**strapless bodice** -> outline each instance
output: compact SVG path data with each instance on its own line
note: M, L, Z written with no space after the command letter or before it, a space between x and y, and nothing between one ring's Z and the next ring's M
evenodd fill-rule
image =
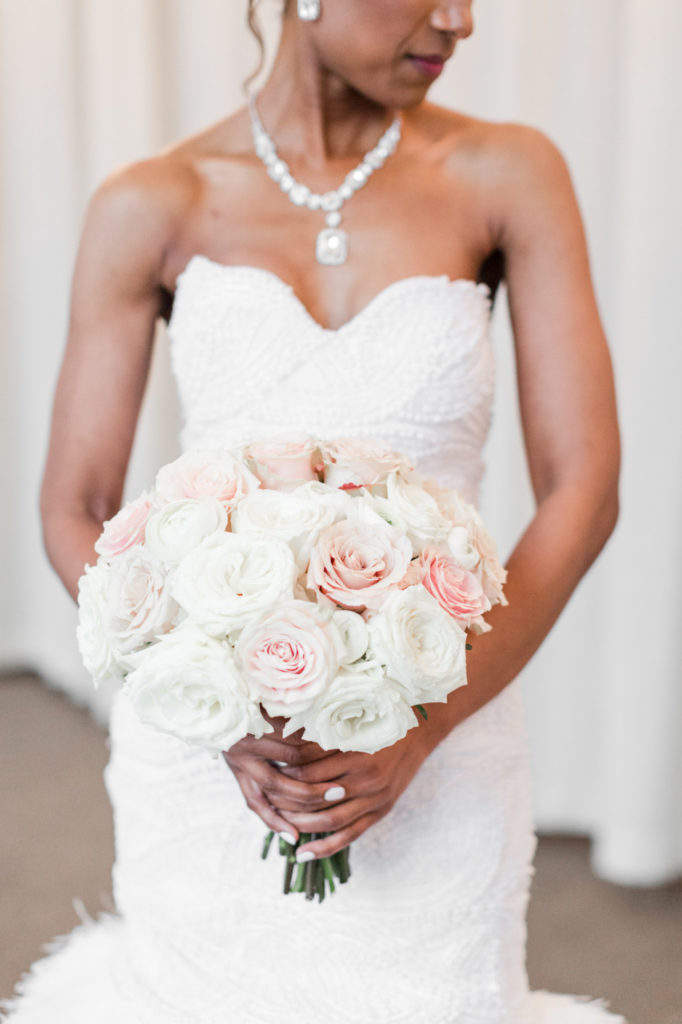
M483 470L482 451L489 429L494 388L494 361L489 332L491 303L489 286L466 279L421 275L401 279L387 286L348 322L335 330L318 324L290 286L269 270L251 266L227 266L196 254L180 274L168 331L184 424L181 439L183 449L203 444L237 445L258 437L304 432L324 437L361 436L382 438L414 461L419 470L475 500Z

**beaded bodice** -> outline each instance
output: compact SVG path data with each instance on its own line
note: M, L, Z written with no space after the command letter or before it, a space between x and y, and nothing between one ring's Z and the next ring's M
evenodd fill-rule
M179 276L169 331L172 361L183 411L183 449L206 443L239 444L254 438L304 431L323 436L364 436L381 438L409 456L421 471L475 499L483 469L482 450L489 428L494 387L494 360L489 337L490 293L487 285L466 279L421 275L401 279L384 288L353 318L336 330L318 324L287 283L270 271L250 266L225 266L197 254Z

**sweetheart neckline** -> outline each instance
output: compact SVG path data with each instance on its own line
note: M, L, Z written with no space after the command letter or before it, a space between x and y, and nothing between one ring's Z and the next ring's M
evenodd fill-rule
M465 287L474 288L484 299L491 312L491 288L484 282L478 282L473 279L464 277L452 278L446 273L438 275L416 274L397 279L378 291L363 307L348 320L337 328L325 327L315 318L293 288L276 273L268 269L248 264L224 264L200 253L196 253L190 257L184 268L176 277L174 300L178 295L191 266L203 263L219 272L230 272L253 273L264 276L272 281L289 295L307 319L320 333L332 336L339 335L352 327L363 317L383 301L385 297L401 287L427 282L431 282L460 288ZM168 326L169 332L172 326L175 307L175 300Z

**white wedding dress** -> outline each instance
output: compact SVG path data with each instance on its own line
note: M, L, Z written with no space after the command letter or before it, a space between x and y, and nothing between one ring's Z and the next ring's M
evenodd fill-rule
M248 808L226 764L137 722L122 694L115 701L111 723L111 758L105 774L116 822L115 901L121 916L106 914L59 940L23 980L8 1016L16 1024L624 1024L597 1000L529 991L525 966L525 916L535 843L531 819L529 769L520 687L516 681L451 733L428 758L390 813L352 844L350 882L322 904L282 893L282 861L274 849L266 861L259 859L265 826ZM487 285L445 276L415 276L390 284L350 321L337 330L321 328L288 285L271 272L248 266L224 266L196 255L180 276L169 330L173 363L184 411L183 447L217 441L230 445L255 437L295 431L380 437L411 456L419 469L476 500L494 390L494 361L489 337L490 295Z

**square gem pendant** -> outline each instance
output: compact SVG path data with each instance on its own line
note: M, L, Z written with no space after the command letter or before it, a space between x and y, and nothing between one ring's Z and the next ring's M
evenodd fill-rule
M310 21L318 20L320 16L320 0L298 0L298 14L301 20Z
M320 231L317 237L316 256L319 263L329 265L337 265L345 262L348 254L348 234L344 229L328 227Z

